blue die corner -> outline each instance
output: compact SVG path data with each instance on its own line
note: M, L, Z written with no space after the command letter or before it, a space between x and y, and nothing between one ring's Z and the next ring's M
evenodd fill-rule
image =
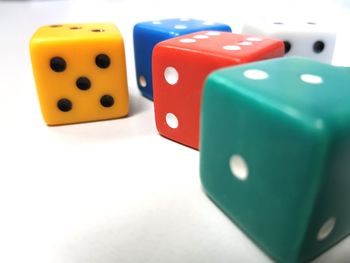
M232 32L230 26L220 23L212 23L201 20L189 19L181 19L178 18L174 19L159 20L137 23L134 27L133 32L134 48L134 52L136 71L136 79L138 87L142 94L144 96L153 101L152 67L152 52L155 45L160 42L178 36L205 30L214 30L219 31Z

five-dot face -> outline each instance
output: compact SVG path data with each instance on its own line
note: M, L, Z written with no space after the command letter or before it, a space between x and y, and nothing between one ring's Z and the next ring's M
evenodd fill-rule
M55 125L116 118L124 116L128 113L128 97L123 40L118 30L111 24L80 24L78 25L53 25L41 28L36 32L31 41L31 52L33 68L43 115L48 125ZM79 41L74 40L79 36Z
M50 61L50 65L51 69L55 72L65 72L67 64L63 57L53 57ZM75 87L82 91L87 91L92 88L92 84L88 76L81 76L77 78L74 89ZM110 66L111 62L110 58L107 54L101 53L103 54L98 54L95 58L96 67L102 69L106 69ZM57 107L60 111L65 112L70 112L73 108L73 103L71 99L67 98L60 98L57 103ZM105 94L100 97L100 104L104 107L108 108L114 106L114 99L112 95ZM80 29L77 27L71 27L75 30Z

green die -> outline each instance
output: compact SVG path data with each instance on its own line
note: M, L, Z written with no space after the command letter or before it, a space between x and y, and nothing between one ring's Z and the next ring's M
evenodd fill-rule
M237 67L232 67L217 71L209 76L205 86L202 104L201 123L201 146L200 158L201 180L205 190L209 196L229 217L269 255L280 262L303 262L314 258L348 235L350 231L350 69L334 67L311 60L290 57L249 64Z

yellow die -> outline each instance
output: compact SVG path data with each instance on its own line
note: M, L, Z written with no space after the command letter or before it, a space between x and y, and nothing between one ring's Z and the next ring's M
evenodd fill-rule
M65 25L54 25L41 27L33 36L30 43L30 50L33 70L43 117L48 125L57 125L92 121L117 118L122 117L128 114L128 90L123 39L118 29L112 24L69 24Z

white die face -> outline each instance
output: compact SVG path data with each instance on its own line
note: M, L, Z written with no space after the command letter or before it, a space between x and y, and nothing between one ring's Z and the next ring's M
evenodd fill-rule
M242 33L245 34L260 36L266 36L279 39L285 41L286 51L286 56L301 56L327 63L331 63L334 51L336 36L336 32L329 30L315 22L296 23L292 23L280 21L272 22L260 21L253 23L244 25Z

